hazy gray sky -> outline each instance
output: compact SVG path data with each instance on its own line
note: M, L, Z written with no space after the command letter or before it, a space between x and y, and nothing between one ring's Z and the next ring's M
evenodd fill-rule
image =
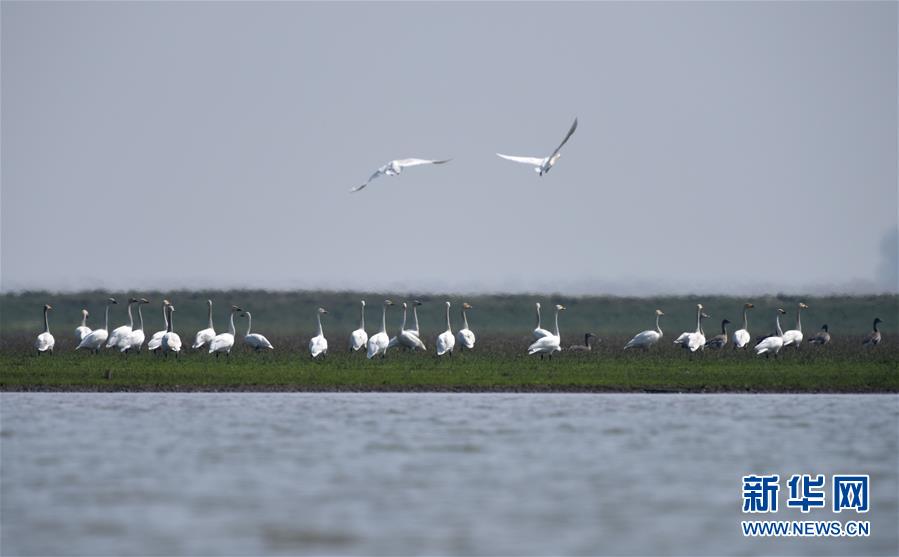
M232 287L466 290L641 294L699 291L897 290L897 3L857 3L365 3L26 3L2 2L2 289ZM530 168L496 158L495 152L545 156L560 141L575 115L581 123L557 167L540 179ZM346 191L391 158L455 158L445 166L414 168L351 195Z

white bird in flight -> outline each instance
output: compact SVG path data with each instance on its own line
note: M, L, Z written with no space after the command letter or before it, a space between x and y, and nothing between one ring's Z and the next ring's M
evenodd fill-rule
M577 119L576 117L570 129L561 143L552 153L550 156L544 158L534 157L511 156L497 153L498 156L504 159L525 164L529 164L535 167L534 170L541 176L547 173L558 161L561 156L560 150L566 143L574 133L577 127Z
M384 165L374 172L365 183L350 189L350 193L358 191L364 188L373 180L382 176L396 176L402 173L405 168L410 167L428 164L443 164L448 162L453 159L439 160L430 160L414 158L402 159L393 160Z

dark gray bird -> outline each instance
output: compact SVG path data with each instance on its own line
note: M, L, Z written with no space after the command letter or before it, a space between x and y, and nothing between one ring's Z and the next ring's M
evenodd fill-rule
M824 324L819 332L812 336L808 341L809 343L817 345L823 345L829 343L831 339L831 335L829 333L829 328L827 324Z
M873 330L864 337L863 344L865 346L876 346L881 342L882 338L881 332L878 329L878 324L883 322L880 318L875 318L873 325Z
M568 347L568 351L581 351L579 352L588 351L592 350L590 339L597 338L595 334L591 333L586 333L584 337L585 341L584 345L573 345Z
M721 333L711 338L705 343L705 347L710 348L716 349L720 349L726 346L728 339L726 326L731 323L728 319L723 319L721 326Z

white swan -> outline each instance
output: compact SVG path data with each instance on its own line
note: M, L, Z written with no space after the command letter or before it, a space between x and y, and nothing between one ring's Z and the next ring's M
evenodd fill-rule
M801 311L809 307L805 304L801 302L798 305L797 313L796 328L793 330L789 330L783 333L783 347L794 346L798 349L801 345L803 338L803 334L801 326Z
M217 358L221 352L229 355L234 343L236 332L234 321L234 314L239 311L244 311L239 307L232 304L230 314L230 327L229 332L217 334L209 343L208 353L215 353Z
M168 320L167 307L170 303L166 298L162 302L162 306L164 321L164 329L153 334L147 344L148 350L154 353L161 349L162 338L167 331L168 325Z
M407 303L403 302L403 320L400 331L396 338L399 345L410 350L427 350L425 344L421 341L417 332L413 330L405 328L407 312Z
M497 153L498 156L504 159L520 163L532 165L539 176L546 174L558 161L561 156L560 150L566 143L574 133L578 124L576 117L570 129L561 143L549 156L544 158L532 157L510 156Z
M765 354L767 358L771 354L777 355L784 345L783 334L779 319L781 315L785 315L786 311L778 307L776 314L776 334L765 338L758 343L754 348L756 355Z
M470 330L467 318L467 310L471 309L474 307L467 303L463 303L462 308L463 324L463 328L457 332L457 341L460 346L460 351L464 351L466 349L470 350L474 348L476 340L475 334Z
M273 350L273 346L265 336L257 333L251 333L252 317L250 311L245 311L243 315L248 318L248 325L246 333L243 341L257 352L264 349L268 349Z
M555 318L555 330L554 334L540 338L533 343L528 348L528 355L541 354L541 359L547 354L551 359L553 353L561 350L561 337L559 327L559 313L567 308L561 305L556 305Z
M121 352L135 351L139 353L145 340L144 322L143 322L141 306L150 302L146 299L141 297L137 304L137 309L139 317L139 329L133 329L129 335L124 339L117 346Z
M674 342L674 343L691 352L698 350L704 349L706 340L702 328L701 320L710 317L702 312L703 308L702 304L697 304L697 326L695 332L683 332Z
M108 348L116 347L118 348L121 343L126 342L133 329L132 305L138 302L138 299L132 297L128 299L127 310L129 320L129 324L120 326L114 329L109 335L105 347Z
M451 329L450 316L450 302L446 300L446 314L447 330L440 334L437 339L436 346L436 350L437 356L442 356L448 353L451 357L455 342L455 338Z
M656 319L655 330L646 330L641 332L636 335L625 345L624 350L627 350L631 348L641 348L645 351L658 342L663 337L663 333L660 327L660 317L666 315L659 309L655 309Z
M195 336L195 339L192 345L192 349L197 349L201 348L212 340L216 335L213 324L212 311L212 307L213 303L211 299L207 299L208 311L208 327L197 332Z
M437 160L432 160L412 158L402 159L393 160L382 166L370 176L368 180L363 184L354 187L349 190L351 193L356 192L364 188L373 180L382 176L396 176L402 173L405 168L428 164L443 164L448 162L453 159Z
M316 312L317 326L318 334L309 341L309 350L312 358L316 358L321 354L327 355L328 343L324 335L321 320L321 315L329 313L323 308L319 307Z
M89 314L88 309L82 309L82 324L75 329L77 341L81 342L85 337L91 333L91 329L86 325L86 321Z
M388 349L390 340L386 331L386 312L388 306L393 305L392 301L388 299L383 302L382 313L382 326L379 332L368 339L367 358L371 359L378 355L385 357Z
M361 315L360 326L350 334L349 343L349 350L352 352L357 351L367 345L368 341L368 335L365 329L365 300L361 300Z
M116 298L109 298L106 305L105 314L105 328L101 329L95 329L83 339L76 348L76 350L84 348L97 353L106 341L108 337L108 328L109 306L111 304L117 304Z
M748 330L748 310L749 310L755 307L752 303L745 303L743 310L743 324L742 328L734 332L732 336L733 349L742 349L746 347L751 340L751 336Z
M182 342L179 335L173 331L173 314L176 308L170 304L168 306L167 332L163 335L161 348L166 357L171 352L177 357L181 350Z
M51 333L49 328L48 313L52 308L49 304L45 304L43 308L44 331L38 335L35 341L34 346L38 353L48 352L52 355L55 344L55 339Z
M544 337L553 335L551 332L541 327L541 305L538 301L535 305L536 307L536 313L537 323L535 328L532 333L534 339L537 340Z
M420 334L419 321L417 313L417 307L422 305L422 302L418 300L414 300L412 303L413 316L414 324L414 329L410 329L420 338Z

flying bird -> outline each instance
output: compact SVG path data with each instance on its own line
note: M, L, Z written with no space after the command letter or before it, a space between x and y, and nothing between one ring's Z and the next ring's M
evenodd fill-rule
M578 123L576 117L570 129L558 147L546 158L531 157L513 156L497 153L498 156L504 159L534 166L534 170L541 176L547 173L558 161L561 156L560 151L576 130Z
M414 158L400 159L391 161L381 167L373 173L365 183L350 189L350 193L358 191L364 188L373 180L382 176L396 176L402 173L405 168L428 164L443 164L449 162L453 159L437 160L430 160Z

